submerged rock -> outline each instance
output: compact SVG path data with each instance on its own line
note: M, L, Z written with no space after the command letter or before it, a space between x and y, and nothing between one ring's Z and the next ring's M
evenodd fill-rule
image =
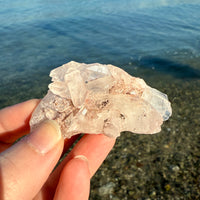
M49 86L49 90L46 96L41 101L37 108L35 110L30 121L30 125L33 130L36 127L42 122L48 119L56 120L60 126L62 133L65 138L69 138L74 135L81 133L94 134L102 133L110 137L118 137L122 131L128 131L143 134L152 134L160 131L162 123L170 117L172 112L171 106L166 94L164 94L155 89L148 86L142 79L130 76L130 75L121 69L112 65L105 65L97 63L90 64L79 63L72 61L51 71L52 82Z

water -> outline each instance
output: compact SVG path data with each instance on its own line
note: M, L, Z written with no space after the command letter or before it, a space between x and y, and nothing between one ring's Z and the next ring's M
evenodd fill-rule
M199 11L200 5L199 1L174 1L172 4L167 1L149 1L145 0L141 1L92 1L42 1L38 0L33 2L19 0L15 1L0 1L0 55L1 83L1 88L8 87L22 78L30 83L29 76L40 76L40 74L48 74L51 69L71 60L90 63L92 62L111 63L121 67L132 73L146 77L145 72L142 72L143 68L152 68L183 79L189 70L189 78L200 78L199 67L195 63L199 61L200 53L200 13ZM164 69L163 62L172 64L171 69ZM186 61L191 59L196 60L193 66ZM157 63L158 59L162 59L162 63ZM139 72L134 70L139 66Z
M199 113L200 63L200 0L194 0L103 0L99 1L71 0L49 0L45 1L39 0L32 1L24 0L8 0L4 1L0 0L0 69L1 73L0 82L0 108L31 98L41 98L46 92L49 81L48 75L50 70L72 60L87 63L97 62L104 63L111 63L124 69L133 75L144 78L148 83L168 94L173 106L173 116L164 132L171 130L169 134L163 134L163 142L155 141L164 146L170 140L174 146L173 153L182 150L183 154L175 164L180 168L185 159L193 152L192 147L196 152L193 156L193 167L196 174L195 161L199 155L199 120ZM181 138L188 144L183 145L181 140L179 145L174 141ZM188 167L183 173L187 175L187 179L191 178Z

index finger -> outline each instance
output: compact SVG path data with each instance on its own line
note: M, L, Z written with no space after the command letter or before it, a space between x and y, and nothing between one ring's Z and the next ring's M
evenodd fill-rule
M79 155L81 155L85 156L88 160L90 173L90 177L92 177L97 170L105 159L113 147L115 143L116 140L114 138L110 138L102 134L94 135L85 134L75 146L72 150L67 156L54 171L50 176L40 192L34 200L42 199L39 197L42 196L44 200L49 199L51 199L52 195L53 197L60 177L60 175L63 169L67 164L70 160Z
M29 121L32 113L36 106L38 105L39 101L38 99L33 99L9 107L3 108L5 109L0 110L0 141L2 141L6 143L10 143L13 142L20 137L28 133L29 129Z

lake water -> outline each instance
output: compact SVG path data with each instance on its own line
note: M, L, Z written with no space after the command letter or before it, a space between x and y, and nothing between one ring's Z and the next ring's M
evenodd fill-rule
M180 124L182 132L176 135L181 138L179 134L188 133L189 127L188 116L193 117L193 134L199 132L199 121L197 121L199 108L200 72L200 0L194 0L103 0L99 1L95 0L91 1L81 0L48 0L44 1L40 0L31 1L25 0L8 0L4 1L0 0L0 107L6 106L32 98L41 98L46 92L49 81L48 75L50 70L72 60L79 62L91 63L96 62L113 64L122 68L134 76L138 76L143 78L151 85L167 93L173 104L174 114L167 130L175 130L177 133L177 124ZM199 134L196 143L194 143L194 135L190 135L188 140L188 150L180 160L183 162L188 153L191 146L196 146L196 151L198 155L198 149ZM178 110L180 106L183 110ZM187 137L182 134L182 138Z
M200 1L175 1L171 2L166 0L121 0L85 1L81 0L71 1L67 1L63 0L59 1L50 0L46 1L37 0L33 2L26 0L18 0L14 1L8 0L6 1L0 1L0 68L1 72L0 87L1 94L0 103L1 107L5 105L19 101L24 97L34 97L34 92L27 92L35 85L33 78L41 81L39 85L41 88L43 75L46 77L51 69L72 60L80 62L93 63L91 62L109 63L114 64L125 69L130 73L148 79L149 74L158 76L157 72L168 75L174 78L200 78L200 72L199 62L200 52ZM19 88L25 84L24 92ZM41 96L36 92L35 97Z

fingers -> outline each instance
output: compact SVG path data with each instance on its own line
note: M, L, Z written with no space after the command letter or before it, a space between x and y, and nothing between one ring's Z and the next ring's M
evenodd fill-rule
M1 143L0 141L0 153L4 151L11 146L11 144Z
M60 131L57 124L53 121L48 121L44 123L33 132L22 139L17 143L7 150L0 154L0 169L1 173L0 178L1 185L0 190L0 198L5 200L10 199L20 199L22 200L33 199L47 179L49 175L52 171L56 164L59 159L63 149L64 142Z
M11 143L13 142L20 137L29 132L29 120L33 111L38 104L40 100L34 99L21 103L17 104L13 106L7 107L1 110L0 111L0 141L2 141L6 143Z
M55 195L54 200L63 200L67 199L76 200L88 200L89 196L90 184L90 175L88 161L86 157L82 156L77 156L69 161L62 171L60 178Z
M62 171L65 166L68 165L68 162L75 157L81 155L85 156L87 158L89 167L90 174L90 178L91 178L100 166L107 156L113 147L115 143L115 139L107 137L107 136L100 134L98 135L84 135L81 139L75 146L72 150L68 155L61 163L51 175L43 187L43 188L40 194L38 194L38 197L42 195L43 196L45 200L48 199L48 200L53 198L52 197L56 188ZM41 198L37 198L35 199L39 199Z
M80 136L80 134L76 135L75 135L68 139L65 139L64 142L64 147L62 157L65 153L66 155L66 153L69 149Z
M115 139L114 138L110 138L102 134L96 135L87 135L86 133L76 145L73 149L61 164L61 165L58 167L62 169L63 165L67 162L72 158L79 155L83 155L88 159L90 170L91 178L97 170L105 159L113 147L115 143Z

